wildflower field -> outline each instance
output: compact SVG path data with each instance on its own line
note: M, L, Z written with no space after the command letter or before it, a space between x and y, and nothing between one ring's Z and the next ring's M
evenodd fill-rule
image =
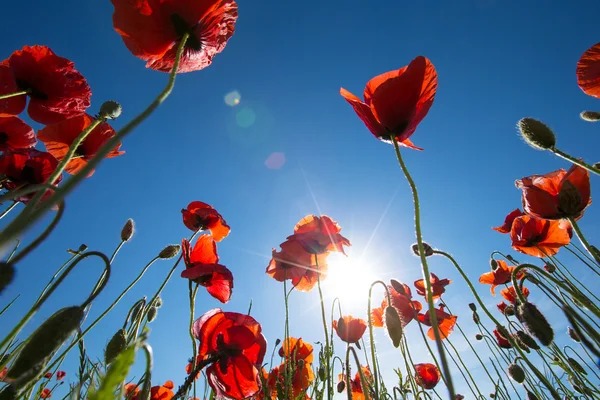
M257 3L232 0L69 0L15 5L0 17L6 38L0 46L0 312L0 399L146 400L197 399L358 399L600 399L600 234L597 205L592 202L599 179L600 36L593 28L600 5L499 4L489 0L471 4L403 5L391 1L290 4L267 0Z

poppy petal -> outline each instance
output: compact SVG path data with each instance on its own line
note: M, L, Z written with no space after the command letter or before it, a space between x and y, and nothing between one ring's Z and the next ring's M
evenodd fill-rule
M577 64L576 75L578 84L582 91L587 94L594 97L600 98L600 43L599 42L584 52Z

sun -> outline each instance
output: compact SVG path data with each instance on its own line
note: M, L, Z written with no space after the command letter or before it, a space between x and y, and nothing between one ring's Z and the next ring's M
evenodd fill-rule
M333 253L328 256L328 274L323 283L323 288L326 296L334 298L338 297L342 303L347 305L365 302L368 295L369 287L375 279L369 271L368 266L363 264L360 259L355 258L338 253Z

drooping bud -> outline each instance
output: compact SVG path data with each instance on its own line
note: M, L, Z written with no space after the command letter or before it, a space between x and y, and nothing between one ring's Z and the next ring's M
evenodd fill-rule
M389 335L392 340L394 347L398 348L400 344L403 333L403 328L402 323L396 309L391 306L387 306L385 310L385 322L387 330Z
M345 382L344 380L340 380L337 385L337 391L338 393L342 393L345 389Z
M528 400L539 400L539 398L532 392L528 390L526 391L527 399Z
M483 335L482 335L478 333L478 334L475 335L475 339L478 341L484 340L483 339Z
M580 363L576 360L570 357L567 360L572 369L579 373L579 374L586 375L587 375L587 372Z
M275 342L275 347L277 347L281 342L281 341L278 337Z
M498 268L498 264L497 260L496 260L492 257L490 260L490 266L492 271L494 271Z
M556 266L554 264L550 263L546 263L543 268L549 273L554 273L556 270Z
M472 315L472 319L475 324L478 325L480 324L480 318L477 312L473 311Z
M424 251L425 257L429 257L434 255L434 251L433 249L428 243L422 242L423 247ZM420 256L418 243L414 243L411 247L414 254L418 257Z
M580 337L574 329L570 327L569 326L567 332L569 337L574 341L578 343L582 342L581 341Z
M14 266L10 263L4 262L0 262L0 295L9 285L13 280L15 275L15 270Z
M513 316L515 313L514 305L510 304L506 306L504 310L504 314L507 316Z
M125 329L119 329L110 340L107 345L105 351L105 363L109 364L125 349L127 344L126 333Z
M318 375L321 381L326 381L327 377L326 370L321 365L318 370Z
M470 309L474 312L477 310L476 304L474 303L469 303L468 305Z
M556 143L556 139L552 130L542 122L532 118L523 118L518 123L518 128L522 137L525 141L528 144L532 147L539 150L547 150L553 148Z
M511 363L508 367L508 374L512 380L513 379L516 382L520 384L524 382L526 377L525 374L524 370L519 365L515 363Z
M158 295L154 301L153 306L157 308L158 308L162 307L163 303L162 298L159 296Z
M553 342L554 336L554 331L543 314L538 309L535 305L529 302L527 302L518 305L516 309L516 315L519 320L531 335L537 339L543 346L548 346Z
M154 321L156 319L158 311L158 308L153 306L149 308L147 315L147 320L149 323Z
M516 260L509 254L508 254L504 257L513 263L516 264L518 264Z
M588 111L584 111L580 113L581 120L582 119L588 122L595 122L600 121L600 112Z
M524 332L520 330L519 329L516 333L516 335L517 339L528 347L535 350L539 350L541 349L539 345L537 343L531 336Z
M179 253L180 249L180 245L169 245L163 249L159 254L158 257L162 259L170 259L174 257Z
M124 243L125 242L129 241L132 237L135 231L134 222L130 217L126 222L122 229L121 234L121 239Z
M560 210L568 216L572 216L575 217L580 215L580 207L582 199L581 195L579 191L575 185L568 180L565 180L558 194L558 206Z
M41 373L46 364L63 344L79 327L84 317L84 312L82 308L78 306L64 308L56 312L49 318L30 336L25 345L8 371L6 377L12 380L18 380L20 387L27 384ZM36 374L31 374L31 370L36 370ZM29 379L23 379L27 374Z
M112 100L108 100L101 105L100 110L100 117L104 117L104 118L113 120L117 118L121 115L122 111L121 105L117 102Z
M405 296L408 296L408 294L407 294L403 284L402 284L398 281L394 279L391 279L391 285L394 290L398 293Z

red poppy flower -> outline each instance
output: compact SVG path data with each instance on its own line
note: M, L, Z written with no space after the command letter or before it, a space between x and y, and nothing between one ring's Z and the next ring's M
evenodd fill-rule
M581 217L586 207L591 204L589 172L585 169L574 164L568 171L562 169L543 175L534 175L515 181L517 188L522 189L522 201L525 212L530 216L541 219L560 219L572 217L577 219Z
M163 388L164 387L168 389L172 389L174 388L174 384L173 381L169 380L167 381L163 384Z
M194 201L189 204L187 208L181 210L185 226L194 232L200 230L209 230L211 233L215 241L219 242L229 235L230 228L220 214L211 206L205 203L198 201Z
M360 374L358 371L348 385L348 383L346 381L346 374L339 374L339 381L346 382L345 386L349 387L352 394L352 400L365 400L365 398L360 378ZM373 385L373 380L372 375L368 366L360 366L361 369L365 378L367 385Z
M17 117L0 117L0 151L3 151L19 149L25 149L34 147L37 142L33 129L23 121Z
M505 234L510 233L514 220L518 217L525 215L521 210L517 208L507 215L505 219L504 223L502 226L491 228L494 230L501 233Z
M174 66L175 54L181 39L185 33L190 33L177 73L188 72L202 69L211 64L213 57L224 49L229 38L233 35L238 14L237 3L232 0L174 0L170 1L146 0L111 0L114 7L113 22L115 30L119 33L128 49L137 57L147 62L146 67L165 72L170 72Z
M166 381L165 385L159 386L152 386L150 393L150 400L170 400L174 397L174 393L172 392L173 384L171 381Z
M17 91L28 90L30 99L28 114L34 121L44 124L52 124L73 116L83 113L90 105L91 90L85 79L74 67L72 62L56 55L46 46L25 46L22 50L16 51L3 63L4 67L0 68L0 94L7 94L15 91L14 85L17 85ZM9 114L15 115L24 110L26 103L26 96L16 96L0 102L0 113ZM6 69L7 65L11 73Z
M501 294L507 301L513 304L515 304L517 299L518 299L517 295L513 286L504 289L502 289ZM523 294L525 298L527 298L529 294L529 290L527 287L523 287L522 290L522 294Z
M576 72L578 84L582 91L588 95L600 98L600 43L597 43L586 51L582 56L578 62Z
M180 275L184 278L189 279L200 285L204 286L211 295L223 303L228 302L232 294L233 282L233 276L229 269L219 263L216 244L211 235L202 235L198 238L193 250L187 238L182 240L182 252L186 268Z
M414 364L415 372L415 383L421 387L427 390L433 389L437 385L441 378L440 370L433 364L427 363Z
M372 79L367 83L364 93L364 102L345 89L341 88L340 93L352 106L357 114L374 136L380 140L390 142L390 136L394 135L399 144L410 148L422 150L413 145L409 138L415 131L419 123L424 119L433 103L437 88L437 73L432 63L425 57L419 56L408 65L398 70L385 73Z
M403 326L405 326L417 317L418 313L422 308L422 304L418 301L412 299L412 294L410 289L407 284L402 284L404 293L397 292L392 286L387 286L390 293L392 304L391 304L397 311ZM384 311L388 305L387 296L384 296L381 307Z
M53 373L52 372L48 372L44 374L44 378L49 379L51 379L53 375Z
M62 371L57 371L56 376L56 380L59 381L63 380L66 375L66 372Z
M309 400L310 398L306 393L314 379L314 374L310 365L306 363L286 361L293 363L287 367L291 367L292 374L291 385L292 393L288 393L288 398L297 400L302 399ZM267 382L268 387L272 390L271 397L272 399L283 398L285 393L281 393L279 398L277 391L278 387L283 388L285 387L285 372L286 364L285 362L271 370L268 377Z
M51 390L49 388L45 388L40 395L40 398L45 399L51 398L52 396Z
M371 310L371 314L370 316L372 325L375 327L383 327L384 325L384 308L382 307L376 307Z
M441 339L445 339L452 333L457 320L457 316L451 315L444 311L444 306L440 304L439 309L434 309L436 314L438 324L438 328L440 333ZM426 313L418 314L418 318L420 322L427 326L432 326L429 312L424 312ZM434 329L430 328L428 331L428 336L431 340L435 340L435 336Z
M125 398L128 400L139 400L138 396L139 396L140 392L140 388L136 384L130 383L125 385L124 389L125 393Z
M508 340L508 339L503 336L499 331L498 329L494 329L493 333L495 337L497 343L499 347L508 349L512 348L512 346Z
M512 248L522 253L541 258L556 255L560 248L570 243L570 238L567 226L570 227L570 224L566 225L562 221L554 220L545 220L533 218L529 216L522 216L515 219L511 232Z
M45 127L39 131L38 136L39 140L44 144L48 152L60 160L64 159L71 145L84 129L86 129L95 119L91 116L87 114L81 114L76 116ZM108 123L104 122L97 126L76 149L75 157L69 161L65 169L67 173L73 174L77 173L86 166L88 162L106 142L116 135L115 131ZM120 151L120 142L105 158L112 158L124 154L124 151ZM93 169L88 175L88 177L94 174Z
M4 367L1 371L0 369L0 382L4 381L4 379L6 376L8 372L8 367Z
M336 332L339 338L343 341L350 344L355 343L360 349L359 341L362 337L367 327L366 322L362 319L358 318L354 318L350 315L343 317L333 321L333 328Z
M302 338L298 338L289 337L288 339L283 341L282 345L279 350L279 356L287 359L290 358L294 360L302 360L306 363L311 364L313 361L314 356L313 353L313 346L303 341Z
M261 387L260 370L266 350L266 341L261 332L261 326L256 320L248 315L231 312L224 312L219 309L215 309L206 313L194 323L193 330L194 335L200 342L198 354L204 358L216 357L218 359L205 371L210 385L215 392L217 398L228 397L235 399L244 399L257 394Z
M512 273L516 267L512 266L508 266L506 262L502 260L496 260L498 267L493 271L482 274L479 279L479 282L483 284L490 284L491 286L490 290L493 295L495 295L495 290L496 286L505 284L510 282ZM516 279L521 279L523 275L521 270Z
M27 149L27 150L9 151L3 153L0 157L0 175L5 177L1 185L6 190L12 190L30 185L45 183L50 176L58 166L58 162L51 154L33 149ZM26 203L36 194L31 193L14 200ZM54 183L56 186L62 179L62 175ZM51 192L48 190L45 197L50 196Z
M497 304L497 307L499 311L503 314L505 314L506 308L508 307L508 303L507 305L504 301L502 302Z
M433 296L434 300L440 298L445 291L445 286L449 285L452 281L448 279L439 279L435 274L431 273L430 276L430 281L432 289ZM421 279L414 282L414 285L416 289L417 294L422 296L426 296L426 285L424 279Z
M299 242L308 253L315 254L322 254L328 252L340 252L344 254L344 246L350 246L350 241L340 234L341 228L334 220L327 216L318 217L314 215L308 215L298 222L294 229L294 235L288 237L287 240Z

